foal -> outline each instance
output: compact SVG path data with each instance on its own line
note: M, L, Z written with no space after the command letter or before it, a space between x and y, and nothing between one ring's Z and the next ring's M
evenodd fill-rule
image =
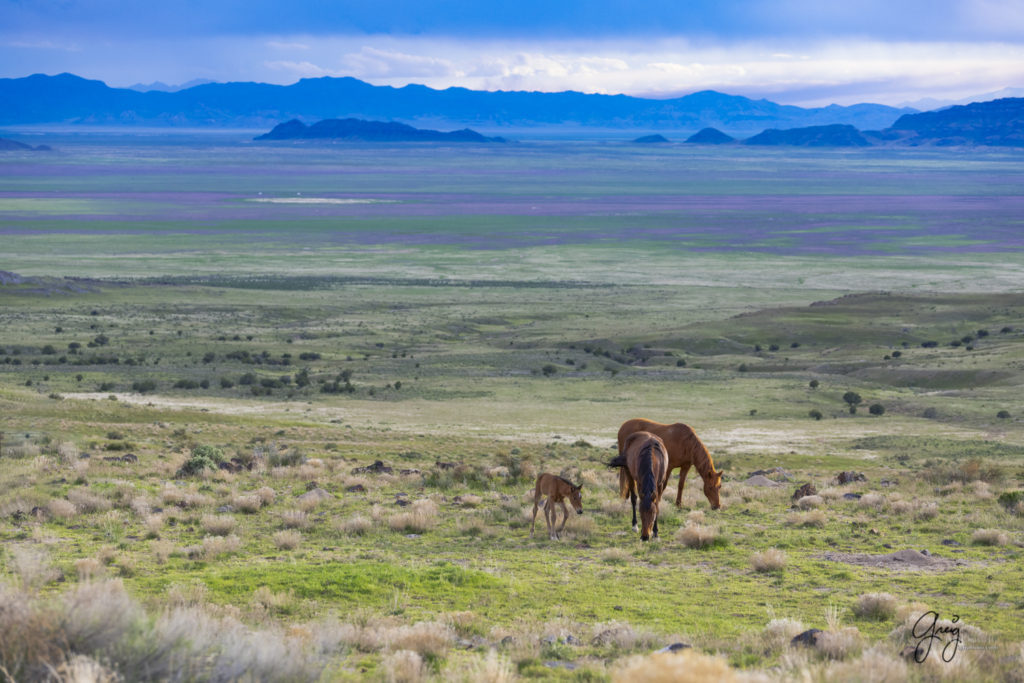
M535 488L533 514L530 536L533 537L536 518L541 498L548 497L543 504L550 540L558 540L558 533L564 529L569 513L565 500L567 497L578 514L583 514L581 495L582 484L577 486L562 478L549 473L543 473L538 476ZM554 528L557 520L557 511L554 507L554 503L560 503L564 514L561 526L556 532Z

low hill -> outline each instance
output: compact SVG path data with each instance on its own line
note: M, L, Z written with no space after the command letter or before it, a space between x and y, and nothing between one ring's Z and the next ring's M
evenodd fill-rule
M52 151L52 148L46 145L33 146L13 140L4 138L0 138L0 151Z
M265 141L282 140L341 140L375 142L469 142L473 143L506 142L502 137L486 137L475 131L468 129L447 132L425 129L418 129L404 124L393 122L370 121L351 119L329 119L320 121L309 126L295 119L279 125L268 133L256 137L255 140Z
M1024 98L1004 98L996 100L952 107L942 110L902 116L888 129L882 132L882 139L895 140L903 144L948 146L955 145L976 145L1024 147Z
M785 130L769 129L744 141L747 145L776 146L835 147L863 147L870 146L871 142L855 128L849 125L835 125L806 127Z
M708 127L689 137L685 142L693 144L727 144L735 141L736 139L715 128Z
M666 143L670 142L667 138L659 134L640 136L632 141L634 143L649 144Z

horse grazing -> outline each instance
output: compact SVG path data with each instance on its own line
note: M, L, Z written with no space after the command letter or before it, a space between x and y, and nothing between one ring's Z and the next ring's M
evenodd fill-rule
M716 510L721 507L720 494L723 471L716 471L710 453L690 427L682 423L664 424L641 418L627 420L621 426L618 433L618 445L620 454L624 453L625 442L631 434L642 431L651 433L659 437L667 448L669 475L674 468L680 468L680 475L675 505L681 507L685 480L691 466L695 467L703 480L703 489L712 509ZM620 488L626 473L620 469Z
M625 441L623 452L607 463L609 467L620 467L620 494L621 498L630 497L633 511L633 530L637 531L637 497L640 497L641 530L641 541L647 541L651 536L658 537L658 516L661 497L667 482L668 468L668 458L666 446L659 437L651 433L641 431L630 435Z
M537 479L534 494L534 504L530 535L533 536L536 518L541 498L546 496L546 500L543 504L550 540L558 540L558 534L564 529L569 513L565 501L567 497L578 514L583 514L581 494L582 482L578 487L565 479L549 473L541 473ZM554 528L557 520L557 511L554 507L555 503L561 503L564 517L561 525L556 532Z

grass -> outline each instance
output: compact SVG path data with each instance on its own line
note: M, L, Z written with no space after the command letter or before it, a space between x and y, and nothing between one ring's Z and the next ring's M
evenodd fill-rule
M573 215L564 222L565 241L547 245L479 244L487 235L510 240L529 217L480 213L452 219L307 215L308 207L248 207L250 221L230 214L254 179L185 168L189 153L175 151L167 171L144 153L138 177L122 176L127 192L221 190L230 198L179 197L221 223L185 242L172 233L196 225L179 212L130 233L89 211L41 217L33 206L31 234L5 234L5 269L46 277L75 273L110 278L93 284L53 279L0 291L0 527L3 604L17 605L18 638L0 637L4 667L20 653L58 667L108 667L132 678L131 634L148 634L198 679L214 661L254 678L570 678L604 680L653 667L673 674L684 661L718 673L776 670L812 680L900 670L904 612L955 614L1013 658L1019 641L1024 527L1015 496L1024 482L1024 430L1014 415L1024 358L1017 251L811 256L796 252L737 253L710 235L704 252L647 238L607 238L613 229L691 221L680 210L621 218L611 209L593 221ZM727 189L687 170L688 177L749 217L751 197L849 191L915 194L918 184L899 175L914 168L935 192L1012 195L1018 163L999 158L967 160L975 176L928 152L884 159L783 159L782 180L762 177L755 160L697 158ZM663 505L660 540L641 545L607 462L619 423L634 415L692 424L726 473L721 510L711 511L691 470L681 512ZM680 186L646 167L636 179L623 171L637 159L616 148L602 171L590 147L566 158L568 177L543 188L494 160L471 159L470 169L490 168L492 180L459 170L467 195L594 206L612 187L656 203ZM542 471L584 482L584 516L572 516L560 541L528 537L534 478ZM284 192L337 192L337 159L315 151L309 160L274 151L290 164L286 174L251 158L254 174ZM378 175L348 173L352 191L393 191L408 180L403 208L427 206L440 180L398 172L422 167L357 152L352 164L381 163ZM67 604L102 617L105 594L116 629L66 659L55 645ZM828 558L837 553L882 556L901 549L923 550L961 565L942 571L852 565ZM70 173L12 178L11 193L47 184L85 193L105 188L112 178ZM778 467L792 478L777 490L743 485L750 472ZM187 651L174 650L183 623L222 636ZM818 650L795 650L788 641L805 626L829 633ZM521 171L552 161L546 150L515 151ZM648 656L673 641L694 644L694 656ZM4 226L25 226L24 206L0 205ZM409 242L429 221L445 238L435 245ZM194 453L219 453L213 466L181 471ZM771 217L796 230L807 217L779 208ZM792 492L807 481L822 494L793 503ZM246 152L191 152L218 164ZM848 390L865 398L856 416L841 399ZM835 475L852 469L867 479L838 487ZM160 283L113 282L133 274L160 277ZM659 169L677 168L682 159L657 156ZM295 222L294 240L277 237L282 224ZM576 674L546 665L553 660L577 664ZM947 345L971 333L974 350ZM926 226L934 222L920 206L908 208ZM559 235L550 216L535 229ZM405 243L368 244L385 234Z

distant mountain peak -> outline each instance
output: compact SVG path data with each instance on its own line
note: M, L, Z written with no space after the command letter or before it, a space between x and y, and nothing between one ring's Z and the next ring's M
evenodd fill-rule
M309 126L296 119L280 124L268 133L255 137L259 141L292 140L342 140L372 142L505 142L504 138L486 137L469 129L446 132L418 128L395 122L370 121L352 118L346 119L328 119L319 121Z

